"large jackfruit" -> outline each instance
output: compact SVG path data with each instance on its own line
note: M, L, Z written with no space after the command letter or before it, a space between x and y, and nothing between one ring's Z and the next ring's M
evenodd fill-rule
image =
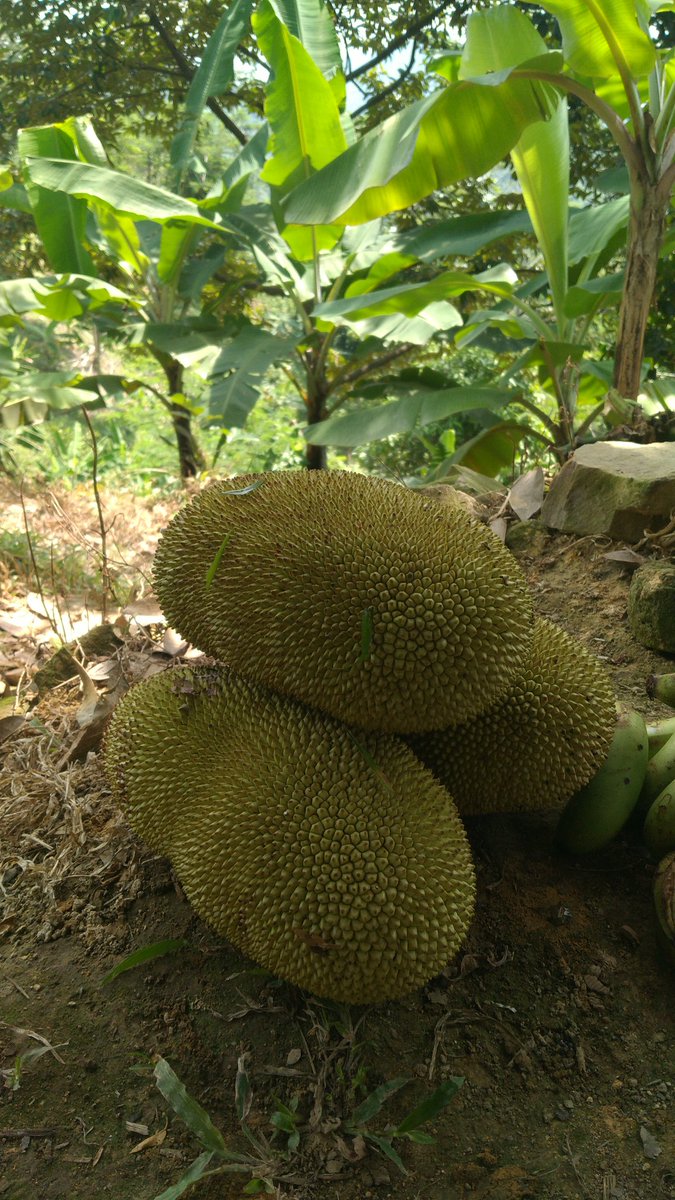
M385 734L355 733L331 718L246 681L225 668L177 668L135 685L115 709L105 743L105 762L113 792L137 833L152 847L170 858L189 900L204 920L270 971L317 994L348 1002L379 1001L403 995L437 974L458 949L473 915L474 873L466 835L451 798L400 740Z
M169 623L202 650L263 683L362 728L404 733L439 728L482 712L505 692L532 644L532 607L525 580L516 562L491 531L477 524L457 506L448 509L395 483L347 472L282 471L223 482L202 492L174 518L160 540L154 567L156 592Z
M451 792L462 814L529 811L559 808L594 776L606 758L617 718L612 684L602 664L561 629L541 618L535 621L533 648L525 670L498 703L475 719L447 729L406 739L417 754Z

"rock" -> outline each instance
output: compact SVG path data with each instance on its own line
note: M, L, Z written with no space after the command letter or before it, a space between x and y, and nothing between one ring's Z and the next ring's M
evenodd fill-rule
M645 529L657 528L666 521L675 505L675 445L671 443L655 443L643 445L631 442L608 441L584 445L577 449L554 480L544 503L541 516L546 525L561 531L586 535L606 535L619 540L634 542L643 537Z
M636 571L631 581L628 610L630 626L635 639L648 648L675 654L675 564L666 562L646 563Z

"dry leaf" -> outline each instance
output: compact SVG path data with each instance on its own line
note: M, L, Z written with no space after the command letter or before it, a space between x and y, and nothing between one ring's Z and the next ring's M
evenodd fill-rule
M23 637L32 636L50 629L49 622L26 610L18 610L13 612L0 612L0 629L15 637Z
M162 641L161 646L155 648L155 653L160 653L165 654L171 657L177 657L183 654L188 647L188 643L173 629L169 627L165 630Z
M119 667L119 661L115 658L105 658L105 659L87 666L86 670L90 679L97 681L104 681L110 678Z
M128 617L134 622L142 627L160 624L166 624L165 619L156 599L152 598L144 598L127 604L124 608L124 615Z
M143 1150L150 1148L158 1147L162 1145L167 1135L167 1125L154 1134L144 1139L136 1145L130 1149L130 1154L136 1154Z
M522 520L527 520L542 508L544 496L544 473L542 468L538 466L518 478L509 491L507 499L512 511Z
M99 695L94 683L85 668L73 658L73 666L81 680L83 691L83 698L76 715L77 724L82 728L91 724L94 718L99 699Z
M0 718L0 743L4 742L21 728L25 722L25 717L21 715L11 715L6 717Z
M630 549L623 549L605 553L603 556L606 560L615 561L625 564L634 566L638 566L642 564L646 561L644 556Z

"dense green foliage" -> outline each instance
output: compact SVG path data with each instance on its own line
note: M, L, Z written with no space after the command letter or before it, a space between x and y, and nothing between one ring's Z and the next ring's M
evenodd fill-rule
M171 419L183 476L197 473L234 444L276 369L297 395L280 399L292 431L283 461L295 461L301 427L306 426L308 466L325 466L328 446L348 455L359 447L407 438L403 461L386 469L443 475L458 462L490 474L509 468L531 447L562 462L576 443L636 418L646 324L659 256L670 248L667 209L674 176L668 147L675 105L667 35L668 11L649 24L647 0L615 0L611 8L555 0L541 6L448 4L411 13L405 5L369 5L357 19L338 7L334 25L321 0L237 0L228 7L199 4L189 25L167 4L28 5L22 22L0 7L17 119L73 111L74 94L86 93L113 141L106 151L89 120L69 117L24 129L17 140L21 179L2 174L0 200L10 221L34 225L23 247L33 277L0 281L0 399L5 467L10 443L68 458L69 440L53 429L26 432L22 427L79 405L98 408L111 461L128 461L131 397L162 407ZM605 157L605 138L591 137L593 150L579 165L572 139L583 109L588 130L606 129L626 167L597 183L588 165ZM70 44L82 78L72 94L51 85L67 78L62 49ZM94 345L86 365L62 344L65 327ZM411 53L399 87L381 69L408 44ZM21 82L48 69L49 80L21 104ZM368 98L357 106L349 81L368 82ZM668 381L653 385L654 405L667 405ZM363 63L352 65L349 49L357 34ZM462 54L452 47L470 10ZM381 33L393 19L401 32L390 40ZM113 356L114 368L102 368L100 346ZM86 55L101 68L83 75ZM579 205L579 186L596 201ZM613 361L619 303L619 353ZM193 433L200 422L206 455Z

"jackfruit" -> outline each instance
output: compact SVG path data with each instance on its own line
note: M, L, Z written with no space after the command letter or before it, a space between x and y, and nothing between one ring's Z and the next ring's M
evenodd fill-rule
M536 619L532 651L526 667L502 699L479 717L446 730L406 739L417 755L452 793L461 814L530 811L559 808L594 776L606 758L617 718L612 684L602 664L564 631L544 619Z
M319 995L350 1003L381 1001L408 993L439 972L460 946L472 917L475 885L471 854L463 827L451 798L398 737L353 731L329 717L247 681L227 668L173 669L133 686L114 711L103 751L113 793L137 833L156 851L169 857L191 904L206 922L266 969Z
M168 622L201 650L270 687L363 728L391 732L411 732L442 727L481 713L505 692L532 644L532 607L523 573L498 538L457 506L447 508L392 482L347 472L281 471L219 483L203 491L173 519L160 540L154 567L155 588Z

